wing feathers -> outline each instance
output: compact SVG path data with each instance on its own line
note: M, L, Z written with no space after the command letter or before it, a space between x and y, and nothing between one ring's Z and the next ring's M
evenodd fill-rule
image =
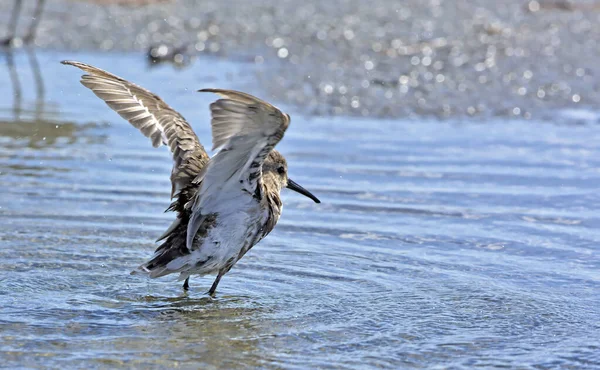
M208 161L208 156L191 127L181 115L164 102L161 98L149 91L139 86L103 70L83 63L72 61L62 61L63 64L75 66L88 73L81 78L81 83L92 91L112 109L142 132L142 134L150 139L154 148L165 144L169 147L173 155L174 164L171 177L172 185L172 197L176 195L180 190L189 185Z
M218 151L196 178L195 182L202 182L199 194L192 207L192 216L188 225L186 245L191 250L194 236L203 222L202 215L218 213L221 208L231 204L233 200L241 196L252 197L259 183L260 169L266 157L283 136L289 124L289 116L270 104L248 94L235 91L215 89L205 89L199 91L215 93L223 97L210 105L213 145Z

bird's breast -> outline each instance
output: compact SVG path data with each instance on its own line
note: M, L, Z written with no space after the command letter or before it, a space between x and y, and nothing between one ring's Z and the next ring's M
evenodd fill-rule
M211 229L206 237L198 241L199 245L197 249L202 255L199 259L206 260L211 260L217 265L221 267L233 260L236 261L248 251L256 242L261 229L265 223L265 211L255 203L257 205L253 207L234 208L234 211L220 213L216 215L215 226Z

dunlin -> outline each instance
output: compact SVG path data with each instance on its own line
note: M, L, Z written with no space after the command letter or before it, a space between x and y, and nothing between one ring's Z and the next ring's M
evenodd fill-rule
M183 117L156 95L143 88L98 68L74 61L61 62L79 68L88 73L82 76L81 83L92 91L110 107L150 139L155 148L165 144L170 148L174 162L171 174L171 197L173 201L168 209L177 212L177 217L168 229L157 241L163 241L152 258L131 273L141 273L153 278L179 272L179 280L185 280L183 287L188 290L190 275L216 274L217 276L208 293L213 296L220 280L251 248L271 232L280 217L282 209L280 191L286 187L310 198L317 203L321 202L307 190L288 178L286 159L273 148L282 138L291 121L289 116L270 104L243 92L218 89L204 89L199 91L217 93L221 98L210 105L213 148L217 153L210 159L191 127Z

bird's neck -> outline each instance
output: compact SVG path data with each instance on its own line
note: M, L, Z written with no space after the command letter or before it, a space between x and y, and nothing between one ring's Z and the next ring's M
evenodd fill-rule
M262 200L269 209L269 212L272 212L277 215L278 218L281 213L282 207L282 203L280 195L280 189L272 187L267 187L263 182L262 187L264 196Z

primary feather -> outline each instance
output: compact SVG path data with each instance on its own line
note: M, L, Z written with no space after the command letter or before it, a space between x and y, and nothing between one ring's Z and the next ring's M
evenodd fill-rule
M174 197L194 179L209 160L208 155L193 130L184 117L168 105L159 97L146 89L103 70L86 64L74 61L62 61L63 64L75 66L88 73L81 78L81 83L92 91L112 109L129 122L151 140L153 147L168 146L173 156L173 165L171 174L172 190L170 196Z

